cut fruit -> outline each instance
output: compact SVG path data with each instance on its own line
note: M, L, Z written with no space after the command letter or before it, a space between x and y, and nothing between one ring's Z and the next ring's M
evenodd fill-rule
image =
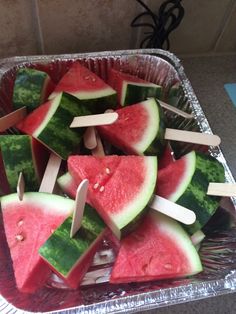
M133 224L140 217L151 198L156 185L157 163L157 158L149 156L142 157L140 156L118 156L114 155L112 156L97 157L91 156L70 156L68 159L68 170L78 184L85 179L89 180L88 198L91 204L98 212L117 237L119 238L124 230L129 230L131 222Z
M49 153L47 149L39 142L35 139L30 136L26 135L0 135L0 143L2 163L3 170L1 172L1 176L0 185L4 184L4 182L8 181L7 188L2 187L2 189L6 191L7 194L11 192L16 192L16 189L19 173L22 172L25 182L25 191L37 191L45 169L49 157Z
M15 82L14 84L13 97L13 108L18 109L26 105L28 112L31 112L41 104L45 102L48 97L52 92L54 90L55 86L48 74L45 72L34 69L28 68L22 68L17 71Z
M72 200L59 196L45 193L33 192L24 193L23 201L20 201L17 194L10 194L1 198L1 203L5 232L13 263L14 272L17 286L19 290L23 292L32 293L44 285L50 274L50 270L46 263L39 257L38 250L51 234L73 211L75 202Z
M220 198L215 196L208 196L206 193L208 188L209 182L225 182L224 168L223 168L222 164L212 157L204 154L192 151L178 160L158 172L158 183L156 191L156 194L194 211L196 215L197 219L195 223L189 226L184 226L189 233L192 234L201 229L215 212L219 205Z
M94 256L104 236L106 229L106 227L104 223L93 208L86 204L84 211L84 214L81 226L80 228L73 238L70 238L70 232L72 221L72 216L68 217L54 232L42 246L39 250L39 254L55 273L62 277L69 287L74 289L77 288L92 262Z
M152 97L160 99L162 98L162 87L129 74L121 72L111 68L108 72L108 84L116 90L118 94L118 101L121 106L129 105L144 101Z
M69 70L61 79L56 87L54 91L49 97L49 99L52 99L60 93L65 92L74 96L85 103L88 108L94 113L103 113L107 108L116 108L116 91L113 89L94 73L87 68L81 65L79 61L73 63Z
M158 160L158 170L163 169L161 168L165 168L170 164L171 164L176 161L175 160L174 153L170 145L171 144L167 144L162 155L161 156Z
M137 229L121 240L120 249L111 273L110 279L110 283L118 284L122 283L137 282L173 278L184 277L196 274L202 271L202 267L200 259L189 237L180 225L172 219L155 211L151 210L144 218L144 219Z
M74 151L78 148L85 130L81 128L74 130L69 127L74 117L81 115L85 115L90 113L87 108L78 103L78 100L74 97L65 93L59 95L52 100L40 106L32 112L21 122L17 126L19 130L36 138L63 159L65 159Z
M105 125L96 127L101 137L103 138L118 148L129 154L146 155L159 155L162 153L165 143L164 137L165 131L164 116L161 108L156 100L154 98L117 110L118 116L118 120L111 125Z

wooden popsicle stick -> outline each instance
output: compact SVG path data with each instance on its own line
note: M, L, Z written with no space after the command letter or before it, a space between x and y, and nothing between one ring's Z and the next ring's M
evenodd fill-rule
M107 112L107 113L92 115L81 116L75 117L74 118L70 126L70 128L86 127L93 126L106 125L114 123L118 118L118 113L114 112Z
M207 195L218 196L235 197L236 197L236 184L232 183L209 183L207 194Z
M179 205L159 196L155 195L153 199L149 205L152 209L156 210L176 220L187 225L189 225L195 222L196 218L196 216L194 212L184 207Z
M84 179L80 184L77 189L75 203L75 208L73 214L72 225L71 223L70 237L72 238L76 233L79 229L81 225L84 211L84 208L86 200L88 187L89 181L86 179Z
M25 189L25 183L24 179L23 174L21 171L18 178L17 187L17 192L19 200L22 201L23 199L23 197Z
M53 191L56 181L57 177L60 167L62 159L60 157L53 153L51 153L49 158L45 172L39 189L39 192L53 193Z
M95 156L105 156L105 154L102 142L100 137L98 133L96 131L97 146L93 149L92 150L92 155Z
M187 119L191 119L193 118L193 114L190 114L183 111L162 101L158 99L159 104L160 102L161 107L162 107L177 114L178 115L183 117Z
M27 115L27 111L26 107L22 107L22 108L16 110L0 118L0 132L2 132L12 127L19 122Z
M183 130L173 129L166 128L165 134L164 138L168 140L179 141L189 143L205 145L210 146L217 146L221 143L221 139L218 135L210 134L198 132L187 131Z
M85 147L91 150L92 149L96 148L97 144L97 140L96 136L95 127L88 127L85 132L83 136L84 143Z

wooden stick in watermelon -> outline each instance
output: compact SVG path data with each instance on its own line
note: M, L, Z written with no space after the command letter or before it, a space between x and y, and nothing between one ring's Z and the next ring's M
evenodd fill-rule
M97 145L93 150L92 148L92 155L95 156L105 156L105 154L102 142L100 137L96 130L95 129L96 133L96 137Z
M83 139L85 147L89 149L93 149L96 148L97 144L97 140L96 135L95 127L88 127L84 134Z
M211 182L208 187L207 194L208 195L218 196L235 197L236 195L236 184L234 183L217 183Z
M84 208L86 200L88 187L89 181L86 179L85 179L78 185L75 201L75 209L74 209L72 221L70 233L70 237L73 238L73 237L79 229L81 227L84 210Z
M0 118L0 132L3 132L12 127L18 123L27 115L27 111L26 107L22 107L22 108L16 110Z
M190 114L183 111L162 101L158 99L159 104L160 102L161 107L166 109L176 114L185 118L186 119L191 119L193 118L193 114Z
M128 153L134 153L141 154L145 153L153 155L158 153L159 148L154 149L154 146L160 146L163 139L168 140L177 141L210 146L218 146L221 141L219 135L210 134L166 128L163 126L163 122L161 118L157 102L153 99L150 99L141 103L123 108L116 111L119 117L118 120L114 116L114 122L110 115L115 114L115 112L96 115L83 116L75 117L71 125L74 128L78 127L95 126L104 138L111 142L114 145L122 149ZM144 123L145 127L139 125L140 116L145 119ZM134 135L140 134L141 139L136 139L134 143ZM159 145L157 145L157 140L159 141Z
M23 174L21 171L18 178L17 187L17 193L20 201L24 200L23 199L25 188L25 183L24 179Z
M51 153L49 159L43 178L39 189L39 192L42 192L53 193L54 188L57 177L60 167L62 159L55 154L53 153Z
M150 204L149 202L149 207L170 217L184 224L189 225L193 224L196 220L196 216L194 212L193 211L186 208L168 200L162 197L155 195L151 202Z

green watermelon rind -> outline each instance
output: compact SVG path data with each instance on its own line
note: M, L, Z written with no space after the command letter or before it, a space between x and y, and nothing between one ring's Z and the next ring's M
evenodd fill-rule
M51 106L41 124L33 133L33 136L58 155L63 159L67 159L72 152L79 147L85 128L70 129L70 125L72 121L75 116L85 115L90 113L86 107L78 103L78 101L75 97L65 93L62 93L52 100Z
M16 191L19 174L21 172L23 173L25 184L25 191L34 191L38 190L39 186L39 178L36 165L34 158L32 147L32 137L25 135L1 135L0 140L0 145L2 157L5 169L6 176L8 181L11 193Z
M225 174L223 166L218 160L210 156L200 153L193 152L197 155L196 156L195 171L191 181L183 195L177 200L178 204L191 209L195 212L197 218L195 223L191 225L184 225L184 228L191 234L202 228L208 221L215 212L219 205L220 197L207 195L208 185L209 187L209 182L225 183Z
M74 209L75 203L75 201L71 199L63 197L62 196L49 193L39 192L25 192L23 196L23 199L21 204L28 203L28 204L32 203L32 205L42 206L41 210L46 212L44 213L47 214L51 209L53 210L53 214L58 215L64 214L67 213L68 215L72 213ZM19 202L19 197L17 193L13 193L1 197L1 201L2 207L8 206L12 204L13 204L12 209L13 210L17 209L17 205ZM35 210L38 210L37 207ZM32 207L33 209L34 211L34 207Z
M40 255L47 263L51 265L52 269L61 275L66 278L71 274L78 265L81 260L87 255L97 241L101 239L103 233L106 228L104 223L93 208L86 204L85 210L81 226L77 233L75 234L73 238L70 238L70 232L72 221L72 217L70 216L58 227L39 250Z
M44 89L47 82L50 79L47 73L39 70L28 68L22 68L17 71L17 73L14 85L13 94L13 108L18 109L26 105L28 111L32 111L41 104Z
M148 203L151 199L155 188L157 175L157 158L153 156L147 156L144 161L146 168L146 174L145 179L141 188L138 194L135 198L128 203L126 203L124 208L121 209L121 212L111 214L111 218L114 224L118 229L122 231L125 227L127 230L127 225L132 222L135 218L139 216L146 207Z
M194 275L202 271L203 269L201 261L199 256L189 236L182 226L176 221L173 219L165 215L152 210L150 215L153 215L153 220L155 221L157 215L158 219L158 223L160 230L164 230L163 231L168 237L174 241L175 241L176 245L177 246L182 250L186 257L190 265L190 269L192 269L191 273L188 274L190 275Z
M122 85L121 100L121 104L122 106L131 105L145 100L152 97L160 99L162 98L162 87L159 85L147 82L148 83L131 83L133 82L124 81Z

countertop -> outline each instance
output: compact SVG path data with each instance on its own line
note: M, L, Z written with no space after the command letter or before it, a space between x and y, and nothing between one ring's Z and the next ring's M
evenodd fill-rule
M202 56L186 57L180 58L185 70L187 76L191 83L197 97L212 129L213 133L218 134L221 138L221 148L235 179L236 179L236 107L234 107L224 88L224 84L229 83L236 83L236 54L234 55L208 56ZM230 294L204 299L197 301L161 308L155 310L139 312L143 314L176 314L174 313L193 314L197 313L206 314L222 314L226 313L231 314L236 313L236 292Z

